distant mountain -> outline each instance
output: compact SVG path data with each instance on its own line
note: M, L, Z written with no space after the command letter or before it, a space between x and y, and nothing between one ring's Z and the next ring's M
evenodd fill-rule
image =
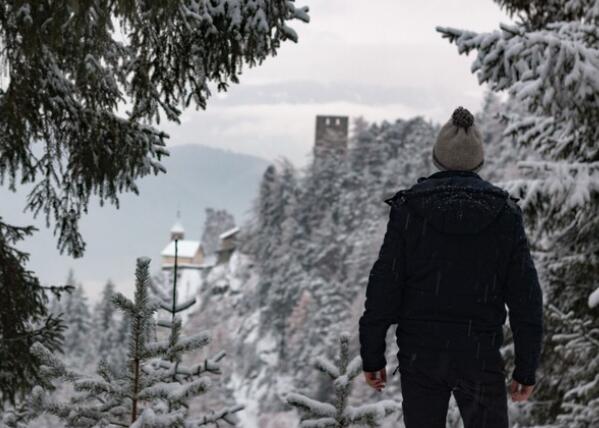
M144 254L152 258L152 271L156 272L159 265L159 253L168 241L170 228L175 221L177 209L181 211L181 219L187 237L200 240L206 207L224 208L234 215L237 225L242 224L256 194L261 176L269 162L262 158L199 145L183 145L169 148L171 155L162 161L168 172L157 176L150 176L138 181L140 195L129 194L121 195L119 210L109 204L102 207L94 200L81 223L82 234L87 244L84 257L79 260L59 253L56 247L56 239L46 227L42 215L34 221L30 213L22 213L29 188L22 187L15 195L5 187L0 187L0 215L8 223L18 225L34 224L41 230L18 247L32 254L27 268L34 271L44 284L55 284L63 282L70 267L74 269L76 278L83 283L90 296L94 298L107 279L111 278L122 292L130 294L134 280L135 258Z

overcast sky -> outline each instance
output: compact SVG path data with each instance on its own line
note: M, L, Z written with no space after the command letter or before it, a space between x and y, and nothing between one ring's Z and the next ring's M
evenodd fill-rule
M457 48L435 31L435 25L449 26L477 31L490 31L498 28L499 22L512 22L492 0L296 0L296 5L309 5L311 21L307 24L297 21L292 24L299 35L299 43L287 42L275 57L268 58L262 65L245 71L239 85L231 86L228 93L213 96L206 111L190 109L184 113L181 125L160 123L171 136L170 144L196 143L219 147L272 159L283 155L299 166L306 163L313 143L315 114L340 114L355 117L361 115L370 121L393 120L421 115L438 122L446 121L455 107L462 105L474 111L479 110L485 86L480 86L470 69L475 53L458 55Z

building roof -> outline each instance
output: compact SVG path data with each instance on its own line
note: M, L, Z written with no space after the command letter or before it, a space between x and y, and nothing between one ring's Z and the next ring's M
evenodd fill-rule
M171 228L170 231L172 233L184 233L184 229L182 225L178 219Z
M198 251L201 245L200 241L188 240L179 240L177 248L178 257L194 257ZM175 241L171 241L163 250L160 256L175 257Z
M234 227L226 231L219 235L219 237L220 239L224 239L240 231L239 227Z

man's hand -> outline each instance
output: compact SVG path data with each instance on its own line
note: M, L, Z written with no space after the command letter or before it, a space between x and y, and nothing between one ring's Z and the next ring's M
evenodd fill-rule
M523 385L512 379L510 390L512 401L526 401L529 397L533 391L534 385Z
M376 372L364 372L365 378L368 385L377 390L381 391L385 386L387 378L386 368L383 368Z

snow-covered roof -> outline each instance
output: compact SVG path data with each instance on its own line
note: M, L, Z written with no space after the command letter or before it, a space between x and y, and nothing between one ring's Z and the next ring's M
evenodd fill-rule
M226 231L219 235L220 240L221 239L224 239L238 232L239 231L239 227L234 227Z
M200 241L188 240L178 240L177 252L179 257L194 257L198 251L201 244ZM175 241L171 241L163 250L161 253L162 256L166 256L175 257Z
M184 229L181 223L177 220L173 226L171 228L170 232L173 233L183 233L184 231Z

